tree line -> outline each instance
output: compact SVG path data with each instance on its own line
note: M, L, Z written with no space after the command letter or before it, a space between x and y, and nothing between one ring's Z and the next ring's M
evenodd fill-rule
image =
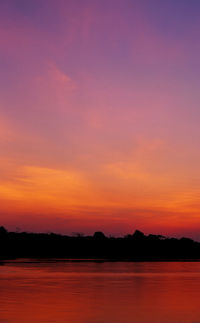
M130 261L164 261L183 260L196 261L200 259L200 243L188 238L171 238L152 234L146 235L137 229L133 234L129 234L123 237L108 237L102 232L96 232L91 236L85 236L81 234L76 234L76 236L71 236L52 233L38 233L16 232L9 232L2 226L0 229L0 260L23 258L56 258L76 260L79 259L86 260L90 260Z

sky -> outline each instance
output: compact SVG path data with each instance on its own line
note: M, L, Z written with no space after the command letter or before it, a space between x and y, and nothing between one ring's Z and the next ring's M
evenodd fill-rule
M200 2L196 0L6 0L0 0L0 223L10 230L65 233L82 232L88 235L100 230L111 235L122 235L133 232L136 228L147 233L192 237L200 240L200 93L200 60Z

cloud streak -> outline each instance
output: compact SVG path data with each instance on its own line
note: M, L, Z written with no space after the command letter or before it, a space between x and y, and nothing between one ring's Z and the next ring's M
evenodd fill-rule
M160 227L164 232L184 232L187 225L194 233L200 209L198 193L200 176L199 167L200 156L199 149L199 68L199 23L197 15L199 4L193 2L189 9L183 3L179 9L171 0L162 5L156 1L150 8L147 1L124 2L111 0L110 5L105 1L52 1L40 3L32 0L19 7L16 1L6 2L2 1L0 5L0 145L0 190L1 212L0 219L11 227L18 224L37 230L44 228L50 217L52 225L62 232L62 222L69 223L74 231L75 224L87 232L97 227L119 233L121 226L125 232L129 226L138 224L144 230L150 229L157 232Z

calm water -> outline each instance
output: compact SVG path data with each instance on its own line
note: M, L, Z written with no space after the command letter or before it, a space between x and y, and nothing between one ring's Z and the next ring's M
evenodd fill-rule
M200 323L200 263L108 263L82 262L78 263L62 262L18 262L5 263L0 268L0 323L7 323L14 322L25 323L47 322L70 323L166 323Z

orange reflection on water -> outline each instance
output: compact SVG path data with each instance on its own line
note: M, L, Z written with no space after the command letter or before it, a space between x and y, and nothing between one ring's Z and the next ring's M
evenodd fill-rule
M117 323L162 323L191 323L198 322L200 315L199 301L200 295L200 263L96 263L92 262L76 263L63 262L53 263L24 263L14 262L0 266L0 322L13 323L53 322L98 323L112 322Z

